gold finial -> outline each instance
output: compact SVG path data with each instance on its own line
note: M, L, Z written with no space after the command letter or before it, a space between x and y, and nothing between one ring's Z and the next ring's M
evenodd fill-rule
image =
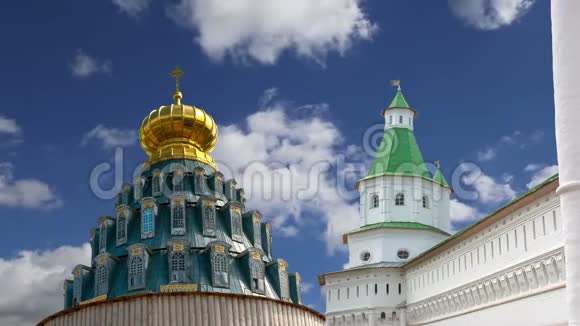
M437 159L434 163L437 168L439 169L440 167L440 161L438 160Z
M176 82L176 89L174 94L173 97L175 101L175 104L179 105L181 104L181 100L183 96L179 88L179 78L183 76L184 72L180 68L176 66L174 70L169 74L171 77L175 78Z
M396 87L397 87L398 92L399 91L401 90L400 81L401 80L391 80L391 86Z

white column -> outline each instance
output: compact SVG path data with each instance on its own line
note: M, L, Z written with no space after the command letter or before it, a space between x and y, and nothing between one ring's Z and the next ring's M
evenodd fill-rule
M580 274L580 130L580 76L580 43L578 37L580 33L580 0L553 0L552 5L552 27L554 84L556 119L556 136L560 177L559 191L564 222L567 286L568 321L570 325L580 325Z
M399 310L400 326L405 326L407 325L406 320L406 308L404 307Z

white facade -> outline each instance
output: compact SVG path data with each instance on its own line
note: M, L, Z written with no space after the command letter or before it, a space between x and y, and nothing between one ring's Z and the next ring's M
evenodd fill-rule
M425 178L413 176L398 176L384 175L364 179L359 181L360 203L360 226L383 222L400 222L404 221L420 223L436 227L449 233L449 198L451 194L451 190ZM404 205L397 205L396 199L398 194L402 194L404 198ZM373 200L376 195L378 199L378 207L374 207ZM423 204L426 199L426 205Z
M379 263L376 258L383 251L396 251L410 230L375 230L367 234L356 234L348 238L350 257L344 271L322 275L321 284L325 285L327 298L327 325L564 325L566 321L565 288L566 284L563 227L559 198L555 191L559 182L557 178L432 249L427 249L418 257L408 262ZM368 234L370 248L375 252L368 266L352 262L359 259L360 243L357 238ZM402 287L400 295L397 288L400 282ZM388 283L390 288L389 295L385 291ZM430 238L424 232L420 237ZM358 288L360 297L354 297ZM375 295L375 283L378 287Z
M402 108L394 108L385 111L383 115L385 119L385 129L394 128L405 128L413 130L414 126L414 121L415 111L410 109Z
M343 241L348 244L349 260L342 271L320 275L319 282L326 290L327 325L527 325L565 325L567 320L565 293L566 281L563 222L560 207L560 197L556 193L559 180L555 177L468 228L452 236L446 233L449 229L449 205L450 189L428 178L413 176L397 176L386 174L362 179L358 184L360 195L360 228L344 235ZM385 129L399 127L388 125L392 121L406 121L402 118L388 118L403 113L415 113L410 109L387 109L384 114L387 124ZM411 123L404 128L413 129Z

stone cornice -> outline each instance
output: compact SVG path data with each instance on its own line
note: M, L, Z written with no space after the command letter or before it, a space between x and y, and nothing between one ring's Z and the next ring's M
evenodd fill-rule
M441 294L407 305L407 314L409 322L413 325L420 325L437 321L474 311L560 288L565 286L565 257L563 248L559 248L522 263L465 285L445 292Z

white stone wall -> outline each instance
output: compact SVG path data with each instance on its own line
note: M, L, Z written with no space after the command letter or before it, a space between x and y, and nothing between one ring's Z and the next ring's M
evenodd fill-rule
M396 307L405 301L404 274L400 268L375 268L373 269L366 269L346 271L336 274L328 275L326 279L326 288L327 325L400 325L402 309Z
M359 186L360 198L360 226L376 223L394 221L401 221L416 222L436 227L449 232L449 204L450 190L424 178L403 176L381 176L361 181ZM405 206L395 206L395 195L402 192L405 196ZM379 196L379 207L372 207L371 197L375 194ZM428 208L424 208L422 204L423 195L428 197Z
M427 325L440 326L486 326L493 325L500 326L504 325L515 326L565 326L569 324L566 321L566 311L565 288L560 288L553 291L545 292L535 295L507 302L488 308L475 310L467 314L464 314L430 323Z
M538 302L529 298L559 290L565 286L565 263L563 247L563 228L558 196L551 192L470 236L453 246L441 248L439 255L427 258L421 264L413 266L406 270L408 320L410 325L429 324L464 314L474 313L483 309L495 310L510 302L525 300L513 306L518 306L525 302ZM489 311L482 314L494 320L496 313ZM521 316L509 314L519 323ZM547 305L543 310L552 310L550 301ZM561 322L556 318L549 318L551 323ZM530 304L527 311L534 311L534 306ZM552 301L564 300L556 296ZM541 325L537 323L525 324L521 325ZM482 322L476 325L488 325ZM441 325L448 325L442 321Z
M349 261L344 268L349 268L382 262L398 262L403 263L410 260L448 237L444 234L429 230L417 229L402 229L380 228L360 233L356 233L348 235ZM409 259L402 260L397 257L397 253L401 249L406 249L410 254ZM370 259L366 262L361 260L361 253L366 251L371 254Z

